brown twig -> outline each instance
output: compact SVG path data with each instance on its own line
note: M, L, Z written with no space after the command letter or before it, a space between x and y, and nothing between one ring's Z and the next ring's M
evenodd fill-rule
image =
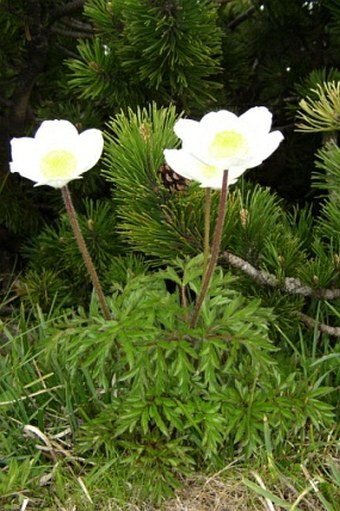
M51 28L51 32L57 34L67 37L73 38L76 39L83 39L87 38L92 37L92 32L86 31L80 31L63 28L55 26L54 26L52 27Z
M235 268L239 269L259 283L259 284L280 289L290 294L320 299L331 300L340 297L340 289L331 289L325 288L315 289L301 282L298 278L288 277L281 281L272 274L258 269L253 266L248 262L237 256L226 251L222 252L222 259Z
M89 31L93 33L93 28L91 24L77 19L69 17L63 20L63 24L72 28L86 32L87 31Z
M266 272L257 269L249 263L241 258L226 251L222 253L222 258L229 264L235 268L239 269L252 278L259 284L284 290L288 293L308 297L323 299L332 299L340 297L340 289L320 289L316 290L304 284L297 278L287 278L282 282L278 280L275 276ZM335 337L340 337L340 327L335 327L324 324L301 312L297 312L293 313L307 326L312 329L317 328L318 331Z
M255 7L250 7L248 10L236 17L228 23L227 27L231 30L235 28L245 20L251 16L255 11Z
M318 331L338 338L340 337L340 327L334 327L321 323L307 315L301 312L296 312L296 314L303 322L307 326L312 329L317 328Z

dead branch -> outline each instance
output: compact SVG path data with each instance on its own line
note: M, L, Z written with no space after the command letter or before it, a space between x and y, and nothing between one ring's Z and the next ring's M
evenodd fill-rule
M55 27L51 27L51 32L57 34L64 36L69 37L76 39L83 39L88 38L92 36L92 32L82 32L74 30L53 26Z
M312 329L316 327L319 332L327 334L331 336L338 337L339 339L340 335L340 327L334 327L327 325L323 323L320 323L306 314L299 312L295 313L303 322L307 326Z
M288 293L308 297L322 299L334 299L340 297L340 289L321 289L315 290L304 284L297 278L287 278L282 282L273 275L269 273L257 269L249 263L241 258L226 251L222 255L223 259L229 264L235 268L239 269L252 278L259 284L284 290ZM319 322L307 315L301 312L296 312L295 315L307 326L312 329L317 328L318 331L335 337L340 337L340 327L333 327Z
M280 289L290 294L320 299L331 300L340 297L340 289L328 289L322 288L318 289L314 289L307 285L302 283L298 278L287 277L282 281L280 280L272 274L258 269L253 266L248 262L237 256L226 251L224 251L222 257L226 262L235 268L239 269L259 283L259 284Z

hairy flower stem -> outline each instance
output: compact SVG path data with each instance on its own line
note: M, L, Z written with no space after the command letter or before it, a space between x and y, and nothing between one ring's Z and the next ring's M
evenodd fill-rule
M96 270L94 266L90 255L88 251L82 234L79 225L76 214L68 187L66 186L61 188L62 195L65 205L76 240L86 266L90 276L98 298L105 319L108 320L110 319L110 313L102 289Z
M203 264L203 274L204 276L207 270L210 249L210 225L211 203L211 189L206 187L205 202L205 213L204 236L204 241Z
M208 289L213 272L215 268L218 257L224 222L228 189L228 170L225 170L223 174L223 178L217 220L211 252L211 256L207 270L203 277L203 281L201 290L192 315L190 327L194 328L196 327L201 308Z

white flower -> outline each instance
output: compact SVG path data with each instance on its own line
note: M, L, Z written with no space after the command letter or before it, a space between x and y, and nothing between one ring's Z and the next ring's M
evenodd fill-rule
M180 119L175 123L174 130L176 134L182 141L182 149L164 150L165 160L171 168L177 173L188 179L192 179L201 182L200 186L218 189L222 187L222 179L224 170L228 169L228 182L232 185L248 169L258 166L275 151L283 139L283 134L279 131L270 132L272 120L272 115L266 107L253 107L239 117L229 111L223 110L206 114L199 122L188 119Z
M92 168L98 161L102 153L104 141L101 131L96 129L90 129L79 134L75 126L67 120L49 120L43 122L37 131L34 138L29 137L15 138L11 140L12 161L10 163L10 172L17 172L22 176L36 182L35 186L48 185L58 189L75 179L79 179L83 173Z

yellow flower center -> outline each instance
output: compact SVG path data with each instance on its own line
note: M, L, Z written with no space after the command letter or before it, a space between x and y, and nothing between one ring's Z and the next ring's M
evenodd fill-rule
M247 151L247 143L243 135L236 131L230 130L217 133L211 143L209 149L210 156L215 159L221 159L236 156L242 152Z
M207 178L211 178L215 175L214 174L218 173L218 169L214 166L206 165L207 164L202 164L201 169L202 167L202 175Z
M49 152L42 158L41 165L41 171L43 175L46 179L62 179L70 177L74 174L77 166L77 161L75 156L70 152L65 150L59 149L61 150L53 150Z

